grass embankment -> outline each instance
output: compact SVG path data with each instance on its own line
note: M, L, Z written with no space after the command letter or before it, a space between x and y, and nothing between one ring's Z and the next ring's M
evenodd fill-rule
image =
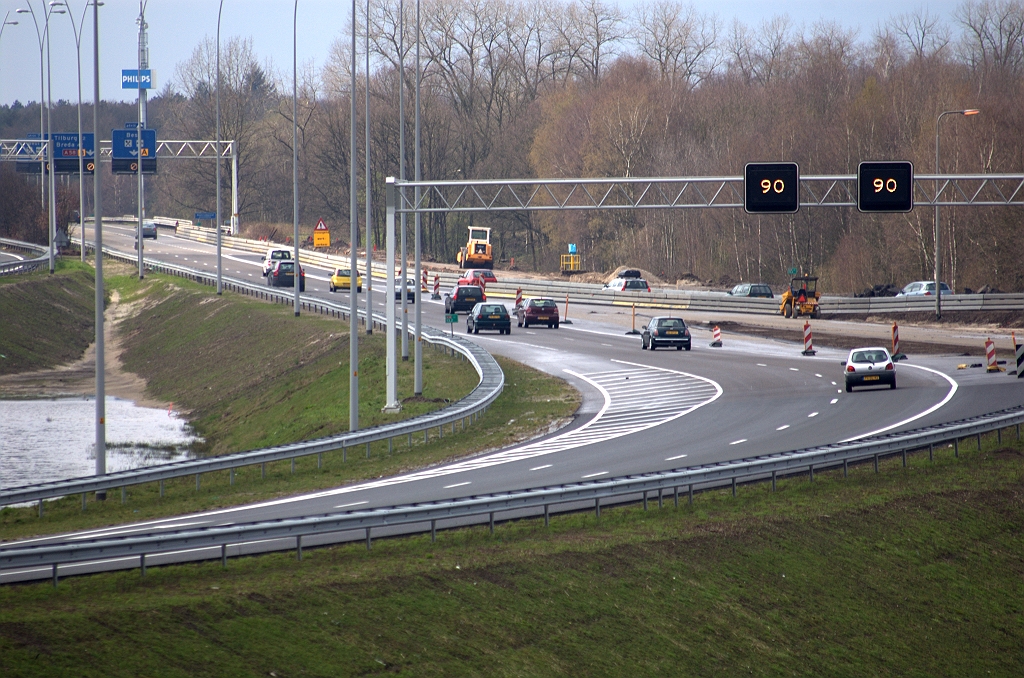
M225 571L216 563L151 569L143 579L137 570L65 580L54 590L49 583L0 588L0 672L5 676L296 676L300 675L507 676L653 675L944 676L1018 676L1024 656L1024 542L1022 538L1022 468L1020 446L995 450L991 440L983 452L913 456L907 469L892 459L875 475L870 465L852 468L848 480L836 472L783 481L774 495L765 484L743 488L735 499L727 491L698 495L693 505L643 511L636 507L554 518L548 530L539 519L499 525L492 537L485 527L440 533L436 544L428 536L376 541L370 553L361 544L306 551L300 563L292 552L230 561Z
M95 335L94 300L95 289L93 270L80 264L61 265L61 270L53 276L45 268L30 274L0 277L0 356L0 375L51 368L80 359Z
M147 380L149 393L188 413L196 430L205 440L200 451L215 454L260 448L346 432L349 428L348 323L307 313L295 319L291 307L272 305L229 293L219 297L209 288L178 279L152 275L142 281L127 275L108 278L107 287L135 310L119 324L125 368ZM435 430L427 444L421 435L414 436L411 446L405 438L373 444L367 459L365 447L323 454L323 467L318 469L316 456L297 460L294 475L289 462L268 463L264 480L260 466L238 469L233 486L227 472L204 475L198 493L193 477L166 482L164 498L155 484L128 487L125 505L116 491L107 502L96 502L91 495L85 513L77 496L46 503L42 520L33 508L0 509L0 538L4 540L223 507L324 488L391 474L514 442L571 415L578 405L578 394L565 383L512 361L500 360L509 386L483 417L465 430L439 440ZM424 394L403 399L402 419L435 410L471 392L479 378L470 363L428 348L424 350ZM381 412L385 397L385 334L360 335L360 423L363 428L397 419ZM412 393L414 361L399 362L399 394Z

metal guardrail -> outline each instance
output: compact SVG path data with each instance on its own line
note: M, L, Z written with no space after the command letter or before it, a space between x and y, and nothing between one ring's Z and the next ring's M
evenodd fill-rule
M49 258L49 252L47 246L10 239L4 238L0 238L0 245L11 249L26 250L32 252L42 252L41 256L31 259L0 263L0 275L5 275L19 273L24 273L32 271L44 264L48 264Z
M487 286L486 293L497 298L514 299L517 289L521 289L524 296L548 296L562 302L568 294L570 309L574 305L633 306L644 309L779 315L779 299L734 297L722 292L681 290L669 288L652 288L651 292L615 292L603 289L603 285L562 280L544 280L532 278L512 278L499 271L503 280ZM934 298L929 296L913 297L886 297L860 298L824 296L820 300L822 313L828 315L858 315L934 311ZM973 294L969 295L943 295L943 305L947 312L958 311L1024 310L1024 294ZM349 258L300 249L300 262L326 268L349 267ZM428 270L427 290L433 292L434 276L438 276L442 295L453 287L462 273L445 269ZM230 247L261 254L275 243L233 237L223 239ZM214 229L183 227L177 232L184 237L207 243L215 242ZM375 278L384 278L385 265L374 263Z
M493 529L496 514L506 519L549 516L553 507L560 511L594 510L599 517L602 506L643 500L644 508L654 492L660 504L668 491L676 502L683 487L692 501L693 492L731 487L735 495L738 483L771 482L774 490L777 478L808 473L813 481L814 472L834 469L874 459L876 472L879 458L902 453L905 466L907 452L928 447L930 458L935 446L953 441L957 456L961 438L979 436L996 431L1015 426L1019 440L1024 408L1016 408L956 422L854 442L843 443L667 471L455 499L352 511L309 517L175 531L153 536L100 538L63 544L0 548L0 569L52 566L55 585L58 565L94 560L138 557L144 573L148 556L220 546L219 555L226 564L227 547L260 541L265 550L299 550L300 556L304 537L332 535L331 543L365 538L368 549L375 529L378 536L428 531L434 536L439 521L452 526L481 522L485 516ZM280 540L276 545L266 544L271 540Z
M475 420L501 393L504 386L504 374L493 357L477 344L425 326L422 337L426 341L464 355L473 365L480 377L479 383L469 395L444 409L395 423L299 443L196 460L188 460L99 476L93 476L0 490L0 506L38 501L42 512L42 500L82 493L111 490L133 485L195 475L198 487L202 473L225 470L312 455L371 443L422 432L426 439L430 429L437 428L443 436L443 426L461 423L464 429L466 419ZM292 293L232 279L224 279L224 288L241 293L288 304L294 303ZM210 284L215 284L215 277L207 273L175 265L151 262L146 265L151 270ZM348 318L348 308L335 303L307 298L301 302L303 310ZM135 262L134 258L105 248L104 252L109 256ZM386 328L383 317L375 315L374 320L382 329ZM365 311L361 308L359 315L365 318Z

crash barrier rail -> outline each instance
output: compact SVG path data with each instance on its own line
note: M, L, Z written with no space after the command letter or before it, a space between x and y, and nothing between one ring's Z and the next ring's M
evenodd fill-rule
M559 280L550 281L531 278L510 278L500 271L501 281L487 285L486 294L497 298L515 299L517 289L521 289L523 296L545 296L561 301L568 295L571 305L628 305L651 310L717 312L778 315L781 301L778 297L771 299L732 296L723 292L682 290L669 288L652 288L651 292L613 292L598 284ZM904 297L869 297L857 298L824 296L820 299L821 313L827 315L859 315L934 311L934 296ZM943 295L942 301L945 312L1024 310L1024 294L1000 294ZM300 249L300 263L326 268L349 268L350 258ZM263 254L268 247L284 245L233 237L223 239L230 247ZM429 262L423 265L428 269L431 286L435 274L439 276L442 293L449 291L463 272L446 269L432 269ZM216 242L214 229L181 226L178 235L203 242ZM374 278L383 279L385 275L385 264L374 262Z
M202 459L182 461L127 471L0 490L0 506L38 501L41 514L44 500L76 494L124 488L128 486L195 475L198 490L201 474L224 470L232 470L236 468L314 455L318 455L318 466L323 461L319 455L340 449L345 453L347 449L376 442L422 433L426 442L432 429L438 429L438 436L444 436L444 427L450 425L453 434L458 423L464 431L467 418L472 422L491 405L504 389L504 374L494 358L476 343L424 326L422 334L424 341L462 355L471 362L481 379L470 395L441 410L398 422L357 431L293 444ZM242 281L224 279L224 289L286 304L292 304L295 298L289 290L278 291ZM216 283L216 275L171 264L148 262L147 269L211 285ZM302 308L310 312L349 318L348 309L339 304L307 298L302 301ZM133 257L104 249L106 255L132 262ZM383 316L375 315L375 325L387 329ZM365 311L361 308L359 315L365 318Z
M9 262L0 263L0 275L5 275L17 273L24 273L32 271L44 264L48 264L49 258L48 246L42 245L4 238L0 238L0 245L9 249L13 249L34 252L42 252L41 256L31 259L26 259Z
M868 440L848 442L665 471L508 492L291 519L172 531L155 536L107 537L59 544L0 548L0 569L51 566L55 585L58 565L98 560L137 558L144 575L147 557L174 552L219 547L219 555L226 566L227 547L248 545L259 540L262 551L297 549L300 560L304 538L320 536L318 544L365 539L369 549L374 530L378 537L429 531L434 539L438 525L452 527L487 521L493 531L496 517L505 520L544 517L546 525L553 507L559 512L593 510L599 518L601 507L642 501L646 510L649 499L656 498L661 506L667 492L677 504L682 489L692 502L694 492L731 487L734 496L739 483L771 482L774 491L777 479L807 474L813 482L814 473L842 468L845 476L849 465L873 460L877 473L879 458L902 454L905 467L909 451L927 449L931 460L936 446L951 443L958 457L960 439L976 436L980 450L982 434L996 432L1002 441L1002 431L1015 425L1018 440L1024 417L1024 408L1020 407L908 432L883 435Z

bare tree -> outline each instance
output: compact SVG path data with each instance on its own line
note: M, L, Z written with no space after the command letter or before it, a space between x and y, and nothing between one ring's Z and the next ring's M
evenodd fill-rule
M660 0L652 4L640 4L636 24L632 31L633 40L642 55L657 64L661 77L670 83L697 86L714 72L720 61L720 55L717 49L719 23L716 16L699 14L692 4L685 6L677 0Z

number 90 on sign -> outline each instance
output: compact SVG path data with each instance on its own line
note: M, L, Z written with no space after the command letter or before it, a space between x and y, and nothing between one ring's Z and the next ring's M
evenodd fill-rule
M903 161L891 162L861 162L858 167L858 209L862 212L910 212L913 208L913 166L911 162Z
M799 207L799 169L796 163L748 163L744 170L744 208L747 213L796 213Z

